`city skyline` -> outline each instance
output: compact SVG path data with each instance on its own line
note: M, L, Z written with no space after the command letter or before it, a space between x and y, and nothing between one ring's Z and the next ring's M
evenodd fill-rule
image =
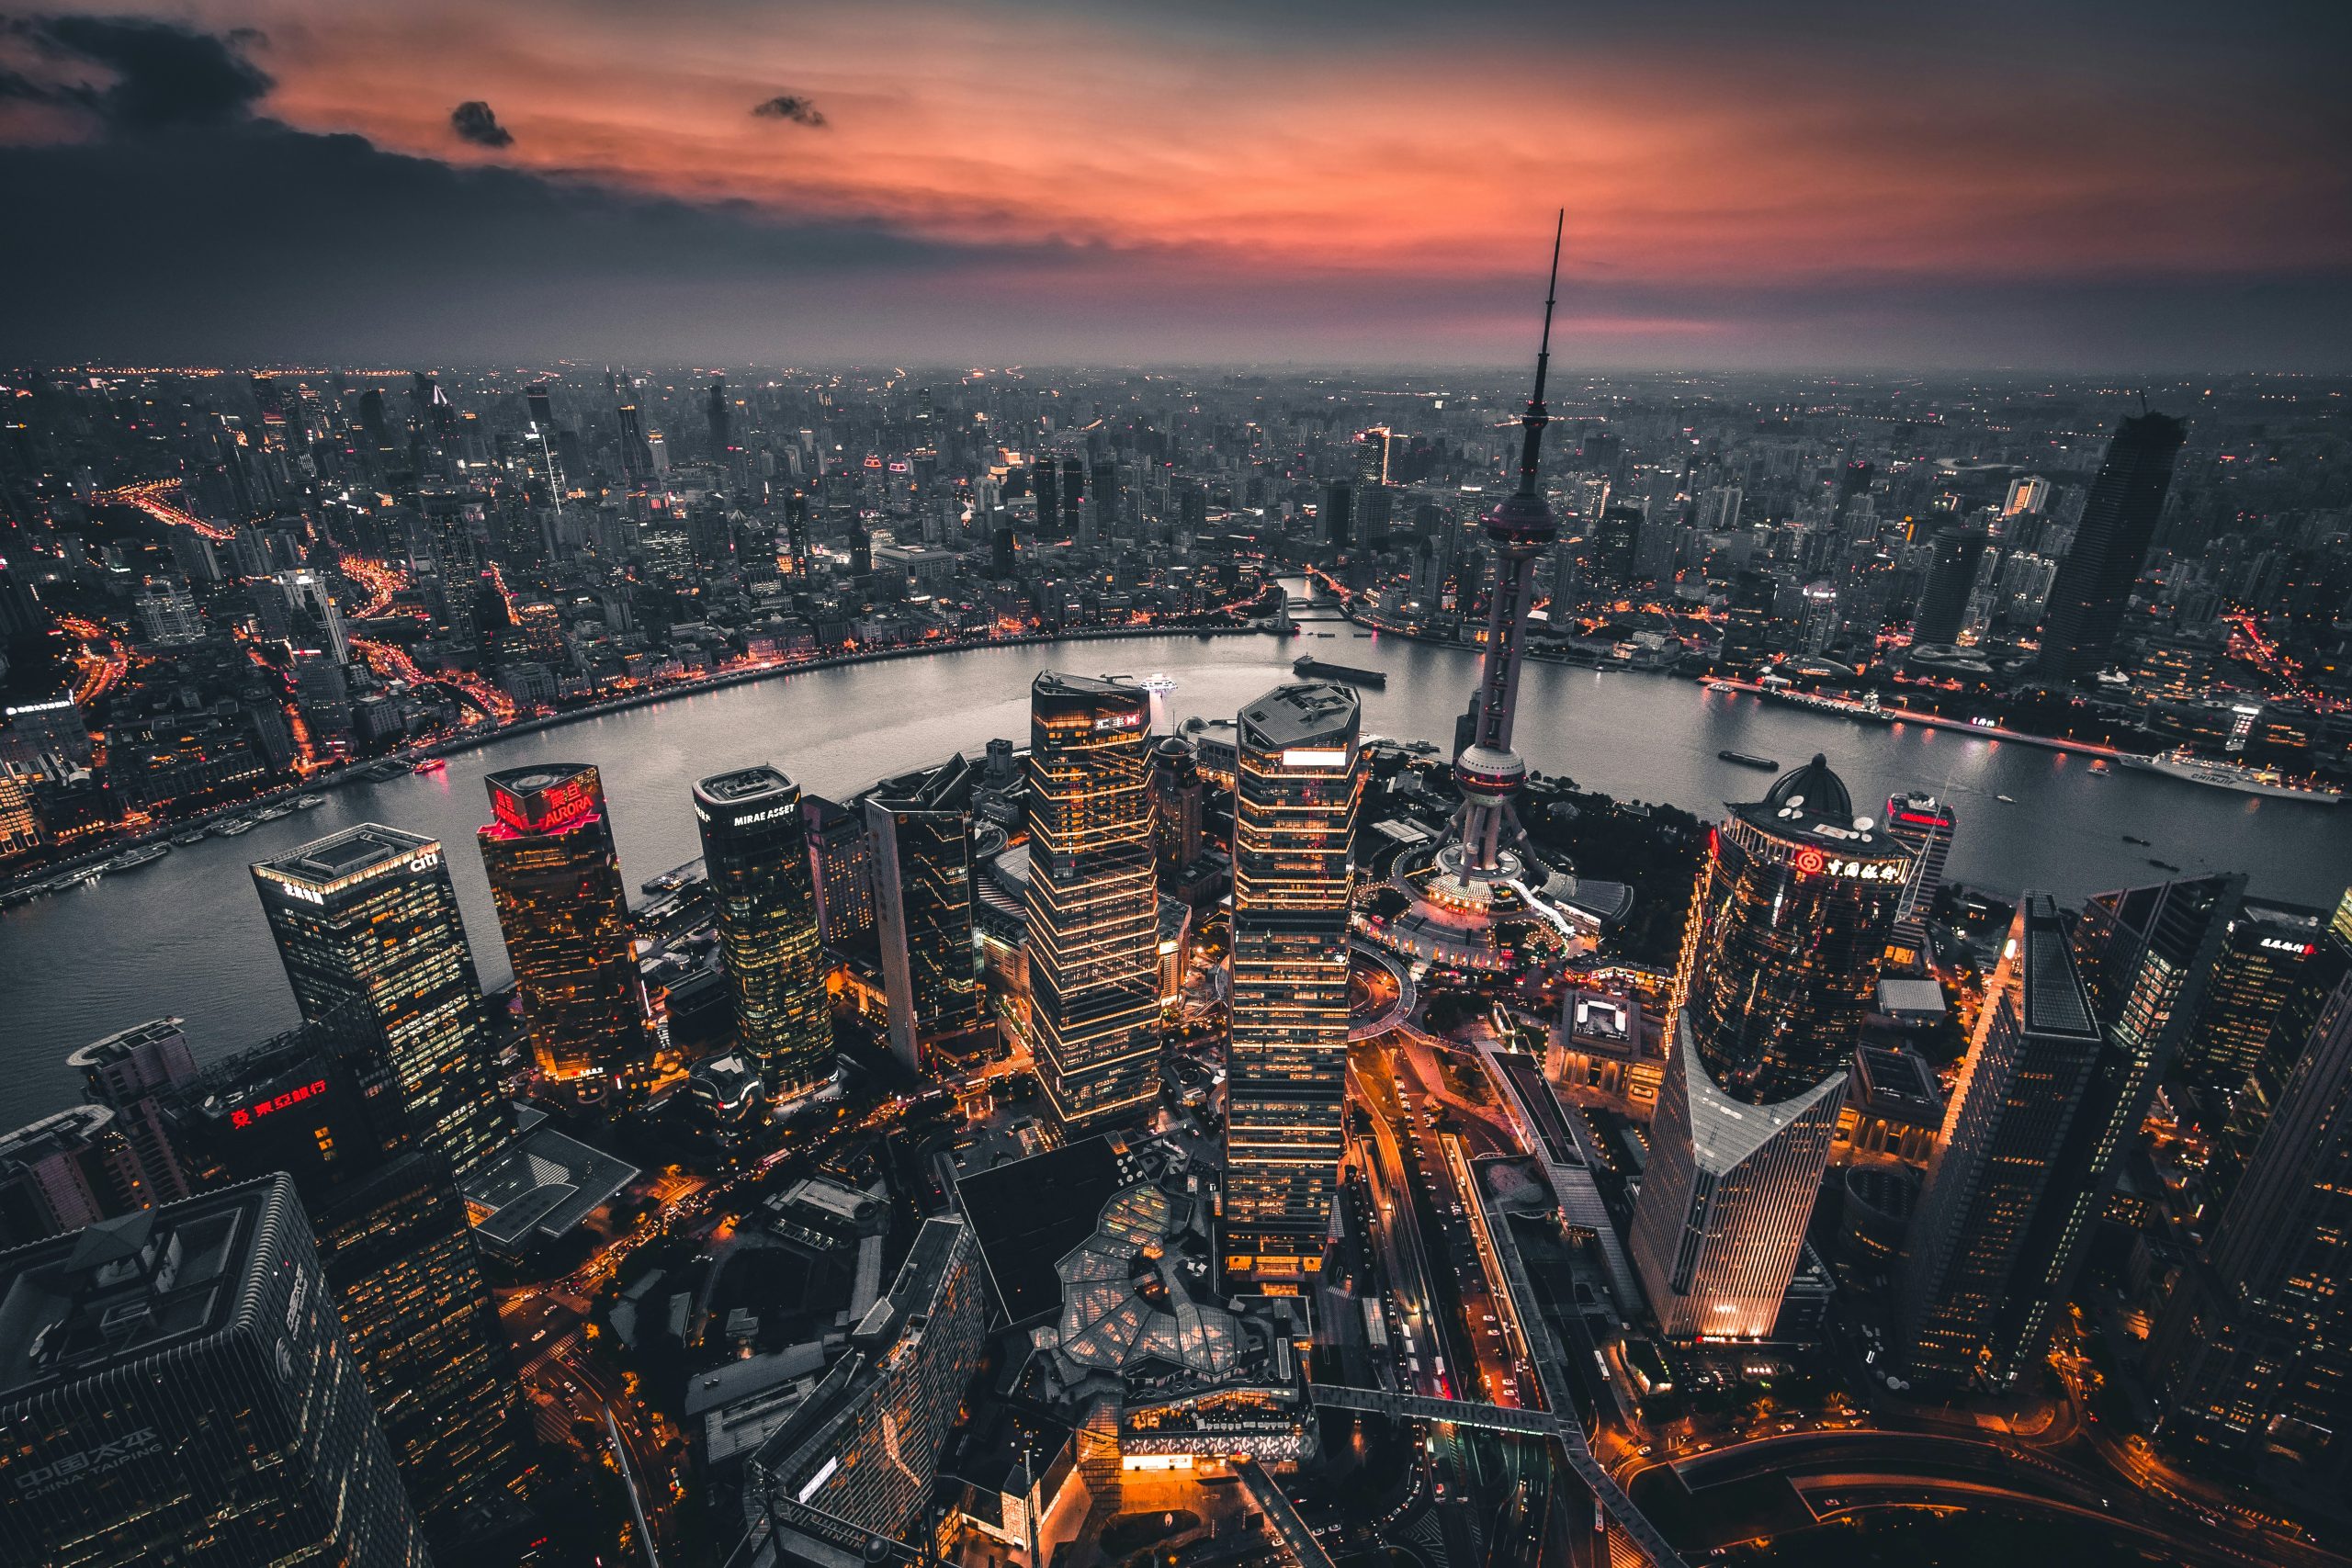
M1871 1561L2352 1568L2352 237L2337 14L2113 0L1910 15L1836 0L1584 15L1533 6L993 9L438 0L334 19L300 0L128 0L131 12L0 17L0 175L31 238L0 252L0 1541L26 1562L225 1568L328 1554L356 1568L807 1568L904 1559L979 1568L1799 1564Z
M78 236L0 257L0 286L57 306L0 335L0 357L52 361L617 356L694 360L949 357L971 362L1510 364L1526 285L1514 258L1556 203L1568 209L1562 333L1588 366L2341 368L2352 360L2343 116L2323 65L2346 42L2340 12L2282 3L2222 16L2191 5L1970 7L1925 45L1905 21L1825 1L1763 17L1716 4L1668 21L1494 6L1463 17L1434 47L1405 7L1216 9L1184 18L1030 8L1025 28L908 4L886 17L680 6L656 29L604 7L417 7L320 29L291 2L210 0L191 9L34 15L0 38L0 162L32 231ZM300 191L311 220L288 231L268 217L271 191ZM175 233L174 265L161 276L137 259L151 228ZM245 234L275 231L281 266L240 265ZM1098 68L1054 69L1064 50Z

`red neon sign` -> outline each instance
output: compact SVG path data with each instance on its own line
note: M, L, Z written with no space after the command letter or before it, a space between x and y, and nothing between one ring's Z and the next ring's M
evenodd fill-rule
M1795 868L1802 874L1810 875L1821 874L1826 864L1826 858L1818 850L1808 847L1799 851L1794 860Z
M328 1083L322 1079L287 1090L271 1099L256 1102L250 1107L231 1110L230 1117L232 1127L243 1128L249 1126L256 1120L325 1092Z

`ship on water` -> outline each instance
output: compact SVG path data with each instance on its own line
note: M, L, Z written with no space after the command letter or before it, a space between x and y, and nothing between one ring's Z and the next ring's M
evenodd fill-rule
M1293 671L1300 677L1326 680L1347 685L1384 689L1388 676L1385 671L1361 669L1318 660L1311 656L1303 656L1293 662Z
M2189 782L2268 797L2299 801L2312 805L2334 806L2342 802L2343 791L2326 785L2290 780L2273 768L2258 768L2215 759L2199 757L2184 748L2166 753L2149 755L2125 754L2117 759L2127 768L2154 773Z

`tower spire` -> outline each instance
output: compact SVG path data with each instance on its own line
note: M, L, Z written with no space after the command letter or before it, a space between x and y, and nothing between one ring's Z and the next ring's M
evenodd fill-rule
M1534 496L1536 489L1542 433L1549 419L1544 399L1548 367L1548 344L1556 299L1556 282L1565 221L1564 207L1555 217L1555 237L1532 392L1521 422L1524 433L1518 491L1519 496Z

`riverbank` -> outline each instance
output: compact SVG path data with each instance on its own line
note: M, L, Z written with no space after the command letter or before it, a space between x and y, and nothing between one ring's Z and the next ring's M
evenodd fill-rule
M429 759L457 755L574 722L604 716L677 698L710 693L779 677L956 652L1189 636L1205 638L1239 635L1267 635L1267 627L1256 622L1106 627L931 642L810 658L757 660L503 725L492 724L322 771L274 790L137 831L103 833L75 855L23 867L0 882L0 897L13 897L101 866L128 850L170 841L173 836L293 801L306 794L324 794L375 781L368 773L389 761L413 766Z

